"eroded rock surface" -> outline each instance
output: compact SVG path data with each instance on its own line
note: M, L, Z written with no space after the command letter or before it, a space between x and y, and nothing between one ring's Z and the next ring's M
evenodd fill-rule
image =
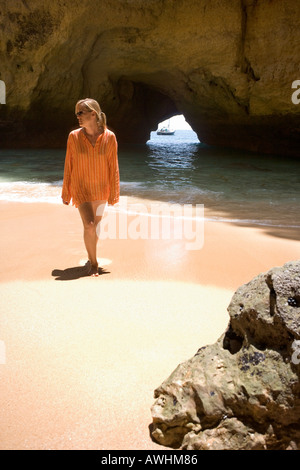
M184 114L202 142L210 144L231 146L265 152L299 155L300 105L292 103L292 83L299 78L299 49L300 3L293 0L214 0L146 0L113 0L109 2L84 0L62 1L16 0L12 2L1 2L0 15L0 79L6 83L6 105L0 105L0 146L65 146L67 133L77 125L73 112L76 100L89 96L98 99L108 117L109 126L116 132L119 142L145 142L158 122L175 114Z
M300 261L294 261L259 275L236 291L228 308L230 318L228 329L216 343L200 348L193 358L179 365L166 381L155 392L156 400L152 407L153 422L151 432L153 439L165 446L186 449L213 450L297 449L300 445L300 266Z

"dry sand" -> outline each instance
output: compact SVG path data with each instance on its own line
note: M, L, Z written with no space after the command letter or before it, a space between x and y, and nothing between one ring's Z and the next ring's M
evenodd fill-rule
M228 326L227 307L236 288L261 272L300 257L300 243L296 240L272 236L263 229L240 227L228 223L204 222L204 248L194 251L186 250L183 240L100 240L99 255L103 271L98 278L82 277L82 265L86 256L83 244L81 222L76 209L52 204L1 203L1 281L0 352L1 402L0 449L57 449L154 450L163 448L151 441L148 427L151 422L150 407L154 401L153 392L178 364L188 359L202 346L215 342Z

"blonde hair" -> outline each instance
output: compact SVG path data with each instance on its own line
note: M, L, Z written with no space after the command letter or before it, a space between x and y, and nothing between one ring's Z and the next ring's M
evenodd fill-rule
M76 104L75 108L75 112L76 114L79 105L84 106L90 111L94 111L96 114L96 119L99 127L104 127L102 128L106 129L106 117L105 113L101 110L99 103L95 100L90 98L80 99Z

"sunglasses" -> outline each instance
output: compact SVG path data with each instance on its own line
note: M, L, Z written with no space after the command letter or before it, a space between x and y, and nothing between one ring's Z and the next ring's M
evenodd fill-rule
M86 110L88 111L80 111L74 114L77 116L77 117L82 115L86 113L87 112L92 112L90 111Z

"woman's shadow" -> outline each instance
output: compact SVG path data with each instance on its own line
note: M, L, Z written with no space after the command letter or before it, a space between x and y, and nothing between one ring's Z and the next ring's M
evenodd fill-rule
M67 268L63 270L59 269L54 269L52 272L52 276L54 276L56 281L57 280L62 281L75 280L84 277L89 277L89 275L88 270L86 266L77 266L75 267ZM100 275L109 274L109 272L100 267L99 269L98 267L98 273L100 277Z

